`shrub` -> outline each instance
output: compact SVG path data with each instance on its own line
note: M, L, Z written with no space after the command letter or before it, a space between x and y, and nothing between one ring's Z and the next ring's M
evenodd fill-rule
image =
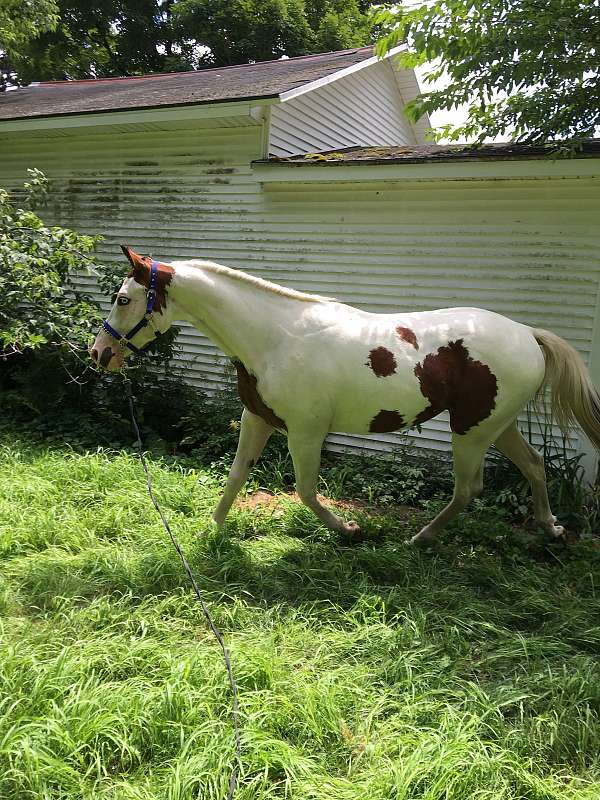
M600 487L590 487L585 480L580 454L570 452L568 438L562 433L558 438L554 433L551 415L540 414L535 407L530 405L522 432L528 441L532 441L536 432L542 440L541 452L544 458L548 492L551 507L561 523L571 530L587 535L597 533L600 528ZM487 482L488 487L487 496L489 501L505 511L508 517L520 523L533 523L533 514L529 484L516 466L497 450L491 449L488 459Z
M0 380L4 408L18 415L36 416L45 415L61 406L67 411L83 412L92 403L102 406L111 383L108 377L93 370L87 352L103 317L101 306L76 288L82 269L92 270L108 294L122 281L123 270L98 264L92 256L100 237L88 236L63 227L46 225L35 209L45 204L49 191L49 182L39 170L29 170L30 177L19 196L21 204L4 189L0 188L0 358L3 362ZM155 376L161 377L173 354L177 330L173 329L154 343L147 357L134 363L128 373L135 384L141 380L156 386Z
M0 188L0 341L0 351L4 357L40 349L45 346L80 350L86 346L92 331L100 321L99 308L89 298L77 291L74 278L83 263L93 264L90 254L99 238L79 234L74 231L57 226L46 226L33 209L44 201L48 191L48 181L39 170L29 170L31 178L23 187L23 208L17 207L6 190Z

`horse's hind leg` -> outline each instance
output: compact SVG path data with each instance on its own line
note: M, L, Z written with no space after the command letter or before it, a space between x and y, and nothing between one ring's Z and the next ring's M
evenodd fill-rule
M539 526L552 535L558 537L564 533L564 528L556 524L556 517L552 515L547 494L546 479L543 456L529 444L517 428L515 421L495 441L496 447L518 467L531 486L535 519Z
M213 518L217 525L222 525L239 491L245 482L251 469L259 458L267 441L274 429L260 417L245 409L242 414L239 439L235 458L229 474L223 496L213 514Z
M453 497L449 504L429 523L417 534L411 539L411 543L422 544L433 540L440 530L463 510L472 499L482 492L483 484L483 459L491 440L469 434L463 435L452 434L452 438L454 462L454 473L455 481Z

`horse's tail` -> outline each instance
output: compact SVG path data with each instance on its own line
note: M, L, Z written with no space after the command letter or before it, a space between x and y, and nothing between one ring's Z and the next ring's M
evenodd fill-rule
M544 352L546 366L544 380L542 386L550 385L552 410L554 416L561 429L566 432L572 424L576 421L586 434L596 448L600 450L600 397L592 383L588 369L579 353L564 340L552 332L541 329L532 329L532 334Z

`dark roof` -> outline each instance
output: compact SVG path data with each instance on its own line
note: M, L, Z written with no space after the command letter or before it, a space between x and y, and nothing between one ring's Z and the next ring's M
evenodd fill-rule
M369 47L263 62L185 72L130 77L41 83L0 94L0 120L173 106L274 97L358 63L373 56L373 47Z
M437 145L385 146L357 147L340 150L285 157L272 157L268 160L253 163L271 164L310 165L368 164L437 162L529 159L555 155L559 155L564 151L565 145L559 142L540 145L521 143L500 143L486 144L476 147L464 144L452 145ZM593 139L583 143L574 154L579 157L600 156L600 139Z

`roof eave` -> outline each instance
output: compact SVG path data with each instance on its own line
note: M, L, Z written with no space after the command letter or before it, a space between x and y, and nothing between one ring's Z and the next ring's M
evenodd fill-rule
M522 158L447 158L425 159L407 158L394 160L388 159L344 161L276 161L257 160L252 162L253 172L261 183L297 183L373 181L465 180L533 179L600 177L600 158L596 156L569 159L553 159L536 157Z
M228 99L222 100L200 101L194 104L184 103L145 106L106 110L94 110L77 113L65 113L24 117L0 118L0 133L18 131L42 130L56 128L76 128L105 125L189 121L214 118L248 117L248 125L258 124L253 110L258 106L266 106L279 102L279 96L276 94L242 98L234 100Z
M370 158L327 158L325 152L322 159L309 157L304 160L294 157L278 159L273 158L256 160L252 164L258 166L269 165L273 167L288 166L303 168L310 166L319 167L332 167L366 165L392 165L432 163L462 163L469 162L478 163L494 161L523 161L532 160L553 161L564 160L551 157L552 153L543 154L537 153L483 154L471 155L465 154L455 155L451 153L437 155ZM600 159L600 152L583 152L574 154L573 159Z

